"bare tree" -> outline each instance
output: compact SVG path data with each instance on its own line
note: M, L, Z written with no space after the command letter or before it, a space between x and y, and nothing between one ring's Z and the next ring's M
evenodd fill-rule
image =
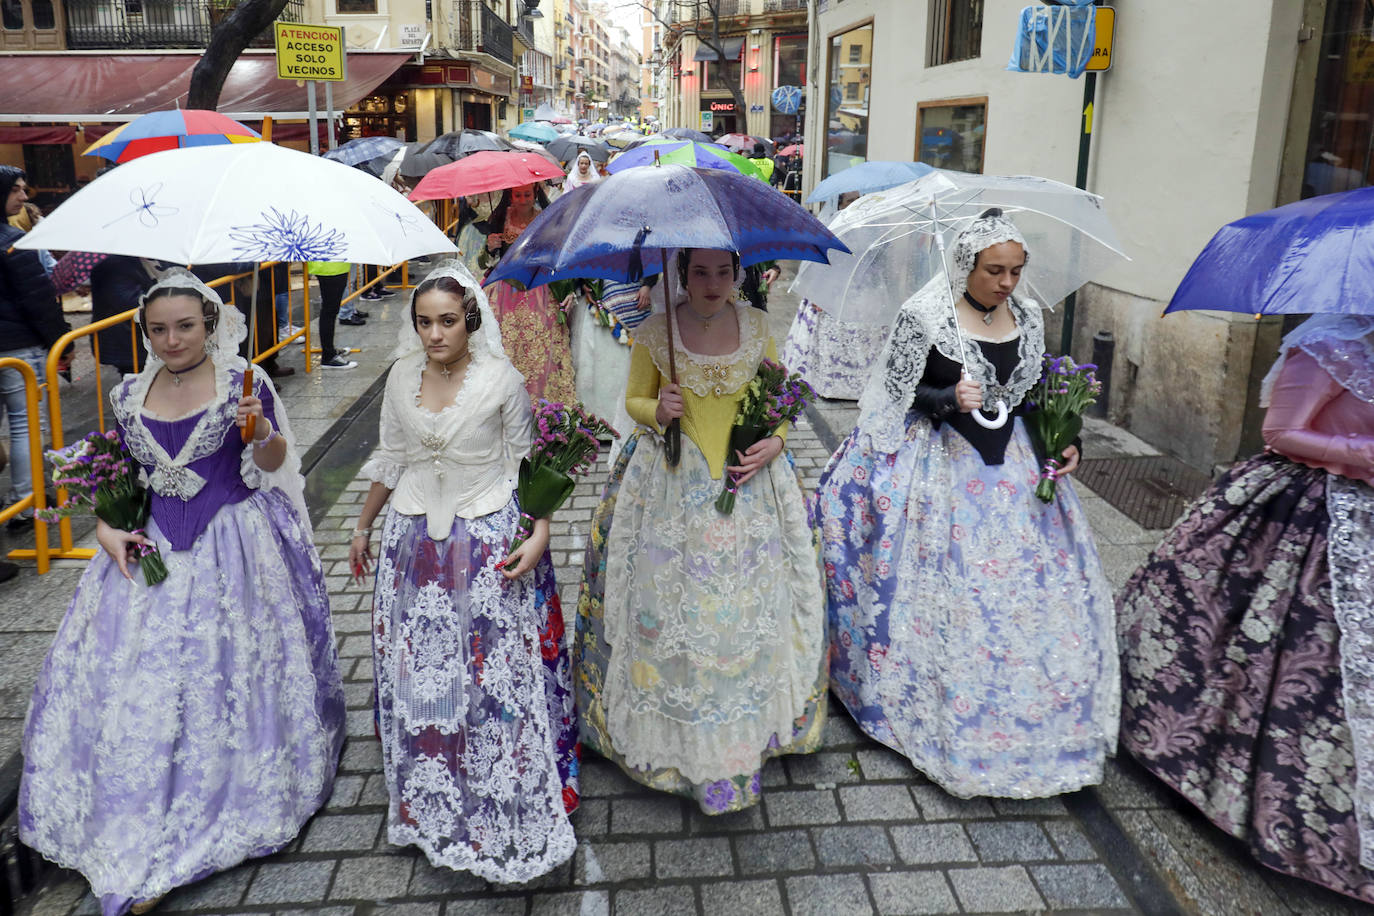
M215 110L224 83L234 63L255 37L271 26L286 6L288 0L241 0L235 7L232 13L214 28L205 52L192 71L187 106L191 108Z
M747 132L747 106L739 81L739 73L731 75L727 66L721 32L721 15L726 7L739 7L739 0L662 0L657 4L644 0L637 5L651 14L666 30L679 38L684 35L694 35L700 45L714 52L716 58L708 64L712 74L711 84L722 86L730 90L743 132ZM669 15L666 20L655 6L660 6Z

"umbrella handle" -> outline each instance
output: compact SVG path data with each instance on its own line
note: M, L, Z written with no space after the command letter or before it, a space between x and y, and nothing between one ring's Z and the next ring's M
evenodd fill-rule
M246 444L252 441L254 436L256 416L250 414L247 418L245 425L241 431L242 441ZM243 387L242 396L247 397L253 392L253 380L254 370L251 362L243 375Z
M674 385L678 383L678 375L676 370L671 297L668 290L669 280L667 267L666 250L660 247L661 282L665 307L670 379ZM665 457L670 467L677 468L681 455L681 439L680 418L672 418L665 431Z
M1006 402L999 399L996 404L996 415L990 419L982 409L974 410L971 415L980 426L986 429L998 429L1004 426L1009 418L1009 412Z

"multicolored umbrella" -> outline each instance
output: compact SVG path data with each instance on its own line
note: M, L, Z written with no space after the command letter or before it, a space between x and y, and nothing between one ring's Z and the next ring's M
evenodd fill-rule
M261 142L261 135L237 121L215 111L196 109L177 109L146 114L110 132L90 146L82 155L99 156L120 164L151 153L183 147L208 146L235 143Z
M427 173L410 194L411 201L450 199L518 187L563 177L562 171L541 157L530 153L481 151Z
M526 140L534 142L546 143L556 139L559 135L558 131L546 123L542 122L531 121L520 124L508 131L508 137Z
M638 146L619 155L608 166L608 171L613 174L634 167L653 165L656 161L665 164L685 165L700 168L731 170L750 177L760 177L756 169L749 160L718 145L678 140L663 140Z

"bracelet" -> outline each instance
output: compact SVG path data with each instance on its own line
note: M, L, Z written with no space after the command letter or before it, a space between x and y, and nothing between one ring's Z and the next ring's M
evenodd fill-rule
M362 537L369 540L373 531L373 527L368 527L363 529L356 528L352 530L351 537L353 538Z
M279 433L273 424L266 420L272 427L271 431L267 436L260 440L254 439L253 444L255 448L262 448L272 441Z

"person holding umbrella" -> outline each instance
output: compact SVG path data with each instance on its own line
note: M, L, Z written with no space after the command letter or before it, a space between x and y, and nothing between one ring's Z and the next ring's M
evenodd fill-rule
M731 301L740 261L734 251L683 248L668 266L686 291L685 302L645 320L635 331L625 408L637 424L618 456L594 520L579 601L575 661L583 741L645 786L693 798L707 815L740 810L761 801L761 767L770 757L815 751L820 745L826 688L822 577L795 467L784 453L784 430L732 455L728 446L735 413L764 358L777 359L764 313ZM672 467L663 434L675 418L682 423L681 456ZM715 506L727 471L737 480L736 504L729 515Z
M1228 834L1242 841L1262 865L1374 904L1374 797L1368 778L1374 763L1373 671L1374 559L1374 316L1319 314L1283 338L1279 358L1262 384L1264 452L1233 466L1194 502L1123 589L1118 602L1123 668L1122 744L1141 764Z
M433 865L468 871L498 883L526 882L555 868L573 854L576 843L569 815L577 805L577 728L563 619L549 551L549 521L535 520L531 537L513 551L509 546L522 512L515 491L516 469L532 445L531 405L521 378L505 354L495 319L475 278L456 259L439 264L417 288L401 319L382 406L378 447L360 472L372 482L351 541L349 559L357 579L371 570L371 527L388 501L375 586L373 647L382 760L391 801L386 830L390 843L418 846Z
M543 399L570 404L576 402L576 394L569 331L560 304L553 301L546 287L521 290L508 283L496 282L487 286L486 291L499 324L506 351L524 378L531 400ZM505 190L486 225L485 266L494 266L548 202L541 186L527 185Z
M1063 478L1050 505L1034 495L1041 465L1023 420L1021 404L1041 376L1044 329L1039 305L1014 294L1030 254L1017 226L995 209L969 223L953 244L953 276L937 275L902 305L860 400L859 424L832 457L817 487L812 512L819 519L827 580L832 687L866 734L907 756L929 778L952 795L1027 798L1056 795L1101 782L1105 756L1115 748L1120 691L1111 595L1080 502ZM979 410L1001 400L1014 419L994 429ZM1077 449L1071 446L1064 455L1064 474L1077 467Z
M151 512L146 531L124 531L99 521L96 535L102 549L84 573L36 681L25 730L18 817L23 843L87 878L105 916L147 911L164 894L252 857L268 855L286 846L330 795L345 730L344 698L323 570L315 548L290 424L270 382L260 375L251 393L240 397L246 365L237 352L247 333L241 314L191 274L177 267L148 291L136 316L150 356L140 374L126 378L110 395L118 436L147 477ZM169 575L149 586L133 565L149 544L156 546Z

